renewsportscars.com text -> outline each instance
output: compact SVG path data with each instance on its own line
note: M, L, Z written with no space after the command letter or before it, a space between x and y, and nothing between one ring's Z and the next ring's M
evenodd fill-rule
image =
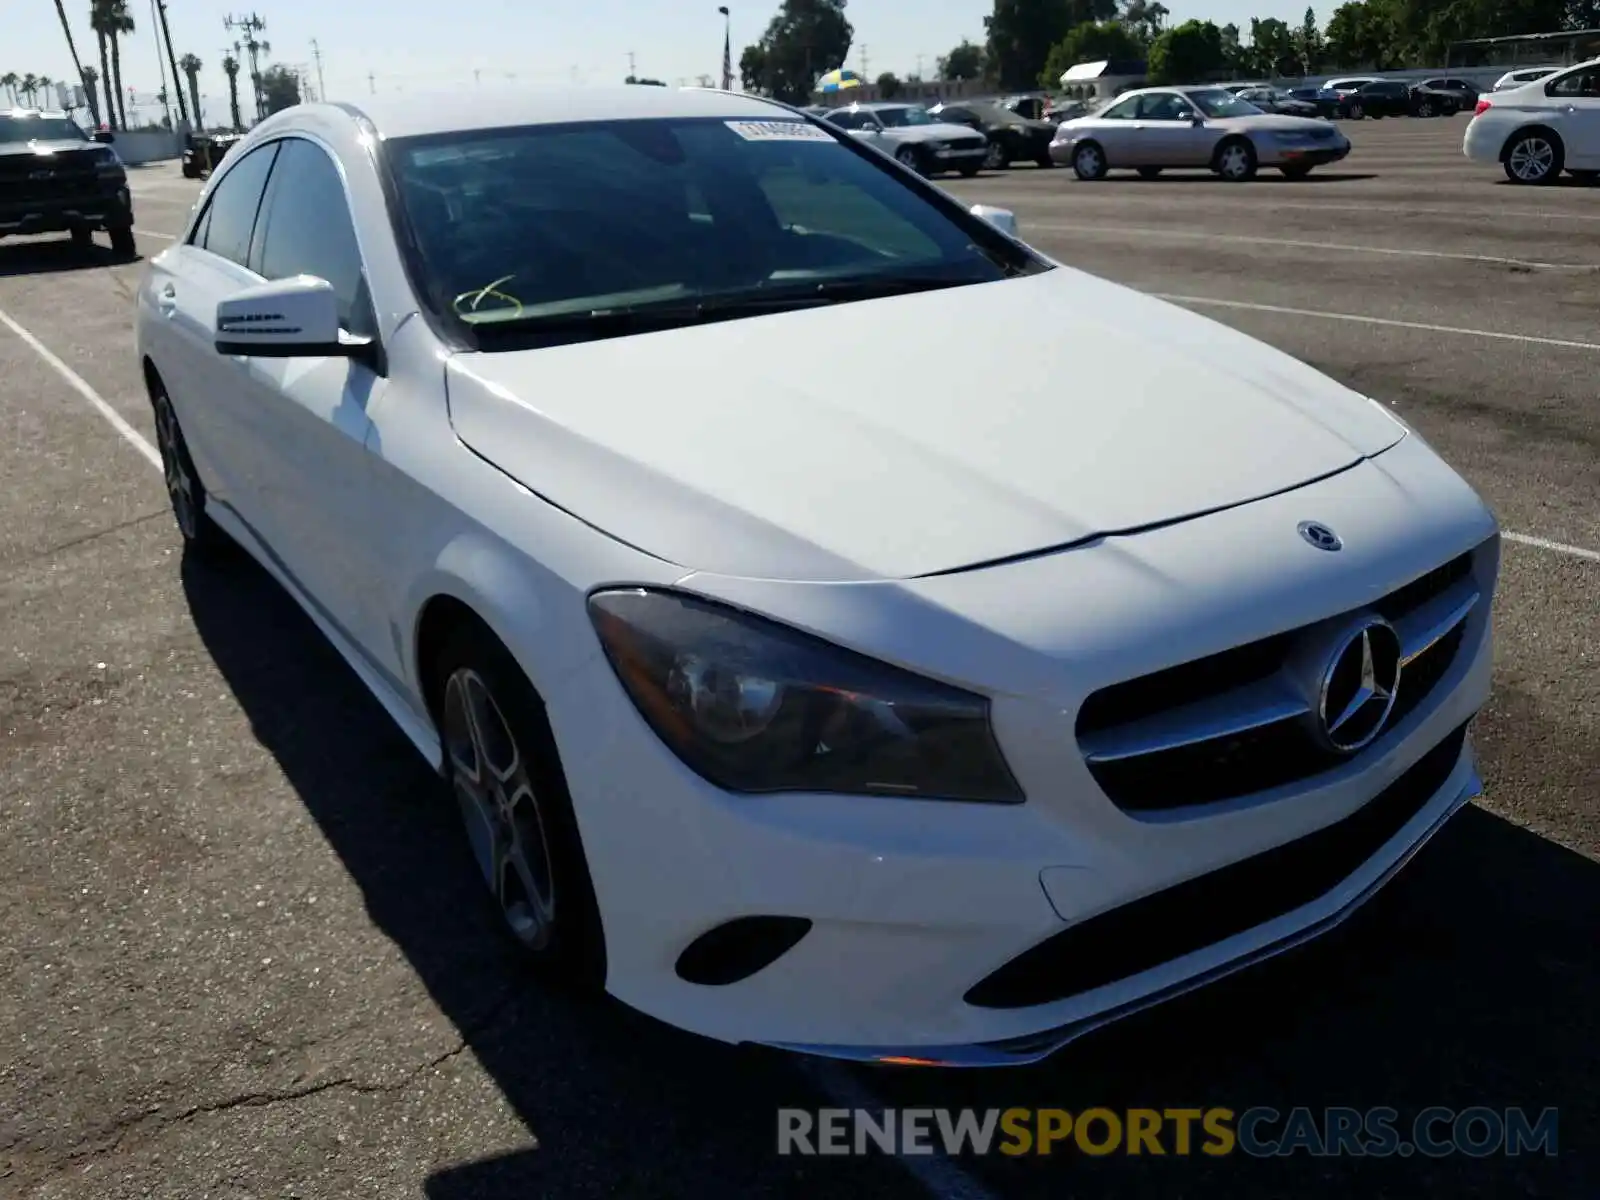
M1336 1157L1557 1155L1558 1110L1546 1107L1533 1116L1523 1109L1426 1107L1407 1117L1394 1108L1296 1107L1284 1112L1265 1106L1236 1111L1226 1107L1041 1109L779 1109L777 1147L779 1155L945 1154L949 1156L1000 1154L1014 1156L1053 1154L1175 1156Z

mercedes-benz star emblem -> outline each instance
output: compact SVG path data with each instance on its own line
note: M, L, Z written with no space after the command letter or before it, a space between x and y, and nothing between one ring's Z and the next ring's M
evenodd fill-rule
M1396 701L1401 671L1401 644L1395 629L1380 618L1372 617L1348 636L1335 649L1321 679L1318 713L1320 731L1329 748L1348 755L1371 743L1383 730Z
M1302 539L1315 548L1329 552L1341 550L1343 544L1338 535L1328 526L1316 521L1301 521L1297 528Z

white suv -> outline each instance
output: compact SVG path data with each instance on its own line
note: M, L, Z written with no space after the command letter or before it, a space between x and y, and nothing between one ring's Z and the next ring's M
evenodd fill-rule
M1578 179L1600 178L1600 58L1527 84L1480 98L1475 115L1464 135L1463 151L1471 161L1502 164L1510 181L1521 184L1552 183L1564 169Z

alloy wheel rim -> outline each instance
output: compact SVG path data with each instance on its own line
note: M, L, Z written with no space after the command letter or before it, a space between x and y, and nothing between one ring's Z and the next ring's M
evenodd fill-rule
M1542 138L1526 138L1514 147L1510 156L1510 161L1513 171L1519 179L1532 180L1541 178L1548 173L1553 162L1553 147Z
M197 534L196 510L193 481L185 464L175 414L167 397L162 397L156 405L156 431L165 484L177 523L183 536L192 540Z
M1238 178L1244 174L1247 164L1247 160L1243 147L1233 146L1224 151L1222 162L1223 173L1230 178Z
M1003 164L1003 150L998 144L991 144L985 157L985 166L990 169L999 169Z
M445 686L443 723L452 784L476 863L514 935L532 950L548 944L556 912L553 873L543 815L523 753L488 685L476 671L466 667L452 673Z
M1100 160L1098 152L1092 148L1086 148L1079 152L1077 161L1080 172L1091 175L1097 172L1100 164Z

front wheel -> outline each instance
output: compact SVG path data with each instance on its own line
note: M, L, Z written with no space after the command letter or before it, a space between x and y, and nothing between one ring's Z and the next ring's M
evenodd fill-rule
M984 168L991 170L1003 170L1009 165L1005 149L997 142L992 142L988 147L983 164Z
M1532 131L1516 135L1507 147L1503 162L1505 173L1513 183L1535 185L1547 184L1559 177L1563 164L1562 149L1553 136L1542 131Z
M512 936L555 981L592 988L604 981L604 942L597 905L570 798L543 705L510 653L485 629L465 622L450 632L432 667L437 685L436 719L444 746L446 769L474 861Z
M1346 109L1348 118L1352 120L1362 120L1365 115L1364 107L1359 103L1353 103Z
M1417 116L1423 118L1433 118L1436 114L1435 107L1431 101L1423 100L1418 106L1416 112Z
M1075 172L1079 179L1085 181L1096 181L1104 178L1107 172L1107 164L1103 151L1096 143L1085 143L1077 148L1073 155L1072 164Z
M903 166L920 174L924 174L920 156L915 148L909 145L900 147L895 154L896 160Z
M228 538L205 511L206 492L193 463L173 405L163 385L158 381L151 386L155 431L169 503L187 551L206 561L216 559L228 546Z
M131 226L113 228L109 231L112 251L121 257L130 258L137 257L137 248L135 235L133 230Z
M1257 157L1251 143L1243 138L1234 138L1223 142L1217 150L1214 169L1227 182L1245 182L1254 178L1257 170Z

